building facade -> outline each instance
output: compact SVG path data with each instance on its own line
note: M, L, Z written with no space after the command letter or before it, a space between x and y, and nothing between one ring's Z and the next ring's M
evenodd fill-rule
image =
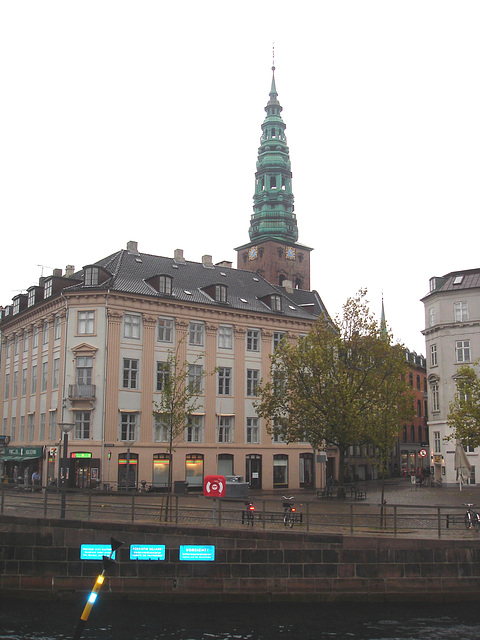
M44 484L60 478L61 426L71 426L68 450L68 485L79 488L107 485L123 488L138 487L142 481L159 489L166 487L170 467L174 481L187 481L190 488L201 488L205 474L242 475L253 489L292 489L319 486L326 469L307 442L287 445L267 432L266 424L256 416L254 404L259 382L269 377L270 355L281 338L294 341L308 332L318 316L328 314L318 294L310 289L309 249L299 247L293 209L290 165L273 77L259 157L251 232L255 245L238 249L241 268L233 269L230 263L213 264L211 256L204 256L201 263L187 261L179 249L172 258L140 253L136 242L129 242L127 248L76 271L71 266L55 272L15 298L2 313L0 328L2 340L0 391L3 435L11 440L0 458L6 478L13 482L30 482L33 471L39 470ZM152 413L159 398L170 353L188 364L188 380L198 391L199 409L187 416L183 435L176 441L171 459L168 452L168 434Z
M451 433L447 421L447 415L456 390L456 378L459 368L463 365L474 365L480 355L480 269L450 272L442 277L431 277L429 293L422 299L425 310L425 327L424 332L426 344L429 408L429 417L428 424L431 448L430 459L434 479L446 485L456 484L455 455L455 442L446 441L445 437ZM469 448L466 453L471 466L471 484L476 484L478 480L477 476L479 449Z

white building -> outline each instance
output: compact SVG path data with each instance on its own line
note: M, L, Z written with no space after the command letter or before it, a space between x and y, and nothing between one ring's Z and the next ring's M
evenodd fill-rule
M426 343L429 408L429 429L432 471L435 479L445 485L454 485L457 481L454 461L455 443L444 439L451 431L447 423L449 407L455 393L457 372L462 365L471 365L480 358L480 269L453 272L440 277L430 278L430 292L422 299L425 309L425 334ZM472 466L470 483L476 484L480 450L467 447L467 456Z

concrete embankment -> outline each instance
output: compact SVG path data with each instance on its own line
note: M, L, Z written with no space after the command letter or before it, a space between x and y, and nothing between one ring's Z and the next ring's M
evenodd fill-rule
M477 600L480 596L480 545L478 540L434 540L311 534L292 531L271 532L252 529L239 530L159 525L54 520L1 516L0 521L0 593L4 596L50 598L81 598L91 590L95 578L102 570L102 561L80 560L80 547L85 544L109 545L111 536L125 543L117 552L116 564L108 570L102 597L142 599L176 602L187 601L370 601L421 600L430 601ZM165 560L130 560L130 545L165 545ZM215 559L204 561L180 560L180 545L215 546Z

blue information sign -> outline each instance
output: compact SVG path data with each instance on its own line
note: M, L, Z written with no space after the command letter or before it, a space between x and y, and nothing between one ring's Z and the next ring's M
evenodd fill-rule
M102 560L103 556L110 557L112 550L111 545L104 545L82 544L80 552L80 560ZM112 556L112 559L115 559L115 551Z
M165 560L165 545L130 545L130 560Z
M215 545L180 545L179 555L179 559L185 561L215 561Z

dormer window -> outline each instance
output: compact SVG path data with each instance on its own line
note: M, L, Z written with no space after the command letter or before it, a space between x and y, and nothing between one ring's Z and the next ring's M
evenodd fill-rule
M85 286L97 286L99 281L98 277L99 275L99 271L97 267L89 267L85 269L84 276L84 282Z
M282 309L281 296L275 294L270 296L270 305L272 310L277 311L281 311Z
M167 295L171 295L172 293L172 279L170 276L162 275L163 276L159 276L159 293Z
M35 289L31 289L28 293L28 307L30 307L34 305L35 303Z
M44 286L44 298L46 298L51 297L53 290L53 279L49 279L45 281Z
M20 299L18 298L13 301L13 315L15 315L19 313L20 309Z
M224 285L215 285L215 300L218 302L226 303L227 301L227 287Z

